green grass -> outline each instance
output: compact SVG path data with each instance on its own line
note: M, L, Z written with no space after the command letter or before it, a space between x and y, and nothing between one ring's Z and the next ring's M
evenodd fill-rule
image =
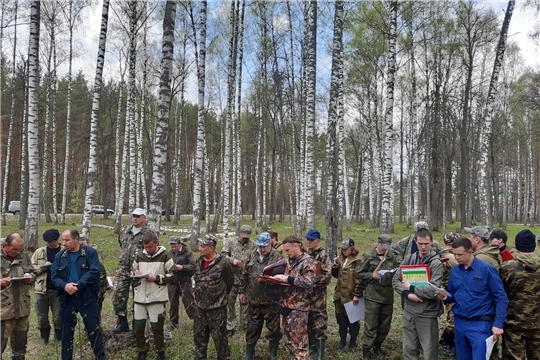
M181 311L180 329L173 332L173 340L168 343L167 355L168 359L193 359L193 344L192 323L180 305ZM118 266L119 247L117 234L110 230L98 228L91 228L90 243L95 244L104 257L105 265L109 275L113 276ZM339 339L332 300L335 284L335 278L328 288L328 336L326 358L331 359L351 360L361 358L361 344L355 352L337 350ZM30 321L29 339L27 360L60 359L60 345L52 340L48 346L39 345L39 332L36 327L36 313L32 310ZM396 293L392 326L389 336L383 345L383 350L388 353L388 359L402 359L401 350L401 300ZM369 228L369 224L353 224L350 231L343 231L343 237L353 238L361 254L371 249L374 245L377 238L378 230ZM82 322L79 318L76 334L75 359L94 359L91 351L86 344ZM243 359L245 355L245 332L238 331L230 341L231 359L236 360ZM110 291L105 298L102 320L103 329L115 328L116 320L112 306ZM56 228L61 231L71 225L80 230L81 217L67 218L67 225L57 226L43 222L39 222L39 234L50 228ZM275 222L270 225L273 230L278 232L280 239L293 233L290 222ZM268 343L264 338L266 330L265 329L257 345L256 360L268 359ZM412 230L404 224L396 224L393 236L394 242L411 234ZM130 348L114 354L108 354L108 359L136 359L136 351ZM510 225L506 231L509 238L508 245L514 245L515 234L527 227L518 225ZM2 228L2 236L14 231L18 231L18 220L9 220ZM160 235L160 242L167 247L169 236L178 235L178 233L166 231ZM114 222L98 216L94 218L94 223L112 226ZM212 339L209 343L209 359L215 359L216 355ZM324 247L325 228L323 220L317 222L317 228L322 233ZM448 226L447 231L459 232L460 227L459 222ZM191 222L184 220L176 228L191 228ZM442 244L443 232L434 232L434 238ZM286 359L283 343L280 343L280 359ZM441 332L445 325L445 316L440 316L439 325ZM540 227L529 228L536 234L540 231ZM174 227L173 223L165 222L161 225ZM150 351L148 359L154 359L155 355ZM9 356L9 344L4 355ZM247 224L254 225L253 221L243 221ZM361 324L360 342L364 325ZM43 247L44 243L41 239L39 245ZM219 242L218 249L222 248ZM255 239L254 233L251 239Z

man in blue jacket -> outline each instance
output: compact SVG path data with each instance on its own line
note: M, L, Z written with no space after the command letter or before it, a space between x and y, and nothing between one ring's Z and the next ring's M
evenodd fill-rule
M84 323L96 359L105 360L105 353L99 320L97 301L100 287L100 264L97 251L88 246L79 245L79 232L75 229L65 229L61 235L65 249L57 254L51 271L53 283L58 291L60 300L60 316L62 324L62 360L71 360L73 356L73 343L74 331L77 322L76 313L80 313Z
M459 238L452 243L453 253L458 264L451 269L447 290L451 297L438 293L438 297L446 303L456 303L452 309L455 319L455 333L456 355L458 360L464 360L485 358L486 350L486 339L493 335L495 341L503 334L503 326L506 317L509 301L504 289L502 281L496 268L492 265L475 257L473 253L473 246L470 240L466 238Z

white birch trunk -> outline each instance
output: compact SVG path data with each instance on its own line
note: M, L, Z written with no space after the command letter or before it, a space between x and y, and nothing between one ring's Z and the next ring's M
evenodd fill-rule
M40 1L35 1L31 2L30 23L29 50L28 60L29 62L28 101L28 157L29 179L28 205L25 226L25 249L36 250L38 247L38 228L39 212L40 182L41 178L40 169L39 144L39 129L38 106L39 98L38 94L39 78L39 53Z
M200 4L201 8L200 13L200 35L199 44L197 47L197 41L195 27L193 23L194 39L194 49L198 48L197 65L198 93L197 145L196 158L196 165L194 177L193 200L193 209L192 230L190 240L190 247L195 251L198 247L197 237L199 237L200 229L201 205L201 194L204 171L204 150L206 133L204 116L205 114L204 108L205 102L205 73L206 51L206 33L207 1L203 0ZM209 224L209 218L205 219Z
M493 144L492 137L492 121L495 104L495 97L497 94L498 80L506 47L506 40L508 35L508 31L515 4L515 0L510 0L508 3L496 51L496 54L487 97L486 112L484 118L483 134L481 143L485 145L481 147L480 172L480 185L481 217L482 223L492 229L492 219L493 201L491 187L492 181L492 164L489 163L488 154Z
M130 18L129 31L129 46L128 69L128 87L127 104L129 117L126 119L129 123L129 133L125 133L129 138L129 181L128 185L129 189L128 195L129 199L128 204L128 213L131 213L137 206L136 200L137 186L137 168L136 145L136 134L138 127L136 108L136 87L135 83L136 73L136 49L137 7L138 1L131 1L129 4L129 14Z
M306 35L309 36L305 39L306 53L306 106L305 145L306 149L305 164L305 179L306 183L305 188L305 211L306 225L308 229L315 229L314 208L315 179L314 158L315 124L316 83L316 55L317 33L316 35L317 25L317 1L311 0L309 4L307 27Z
M174 49L174 35L176 12L176 1L167 1L165 9L163 24L163 32L162 53L158 116L156 126L156 138L154 150L152 181L148 218L148 226L159 233L162 207L162 202L165 176L165 164L167 159L169 122L171 91L171 78L172 64Z
M107 33L108 21L109 0L103 0L102 11L100 34L96 67L96 73L94 83L94 89L92 107L90 130L90 143L87 178L87 184L81 236L85 238L90 242L90 229L92 221L92 207L95 190L95 182L98 175L97 158L98 142L97 144L98 130L98 114L99 110L103 75L103 70L105 55Z
M27 74L25 81L25 87L23 90L24 99L23 116L23 129L21 145L21 169L20 192L20 199L21 209L19 217L19 228L24 230L25 226L28 207L28 136L28 113L30 108L29 103L29 78L28 73L29 61L26 62L25 67Z
M397 1L393 1L389 3L390 22L389 37L388 64L386 80L386 97L384 143L384 175L382 181L382 189L383 187L380 227L380 232L386 234L394 232L394 209L393 194L394 190L393 183L393 116L394 90L394 82L396 67L396 49L397 27Z
M53 91L52 94L52 161L51 165L53 174L52 182L52 194L53 210L55 219L54 224L58 224L59 220L58 213L57 184L57 149L56 147L57 131L56 127L57 123L56 113L57 87L57 72L56 74L57 63L56 44L54 43L52 44L53 50L53 61L52 82L51 86Z

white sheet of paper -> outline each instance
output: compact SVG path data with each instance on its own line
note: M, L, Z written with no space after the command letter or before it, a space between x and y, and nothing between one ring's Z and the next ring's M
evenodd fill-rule
M429 283L429 287L430 286L435 289L435 293L438 294L447 295L445 296L449 297L452 295L445 290L446 289L436 287L436 286L431 283Z
M360 298L358 304L355 306L352 301L349 302L344 304L345 309L350 323L353 323L364 318L365 309L364 298Z
M495 340L494 339L493 335L484 340L486 341L486 360L489 360L492 352L493 348L497 341Z

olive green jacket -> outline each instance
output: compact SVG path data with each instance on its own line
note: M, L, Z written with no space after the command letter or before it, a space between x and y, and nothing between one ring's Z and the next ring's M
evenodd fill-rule
M332 276L338 279L337 280L334 295L334 301L338 301L342 304L352 301L354 296L362 297L362 292L360 288L360 281L357 275L362 263L359 257L354 258L352 257L348 257L344 267L342 257L340 257L337 263L332 266Z
M363 291L364 299L383 304L392 304L394 300L394 297L392 285L393 272L388 272L382 276L380 280L373 279L373 273L381 263L379 270L392 270L398 268L399 264L395 255L390 251L388 251L382 262L377 252L376 247L363 255L362 264L357 277L361 280L360 287Z

